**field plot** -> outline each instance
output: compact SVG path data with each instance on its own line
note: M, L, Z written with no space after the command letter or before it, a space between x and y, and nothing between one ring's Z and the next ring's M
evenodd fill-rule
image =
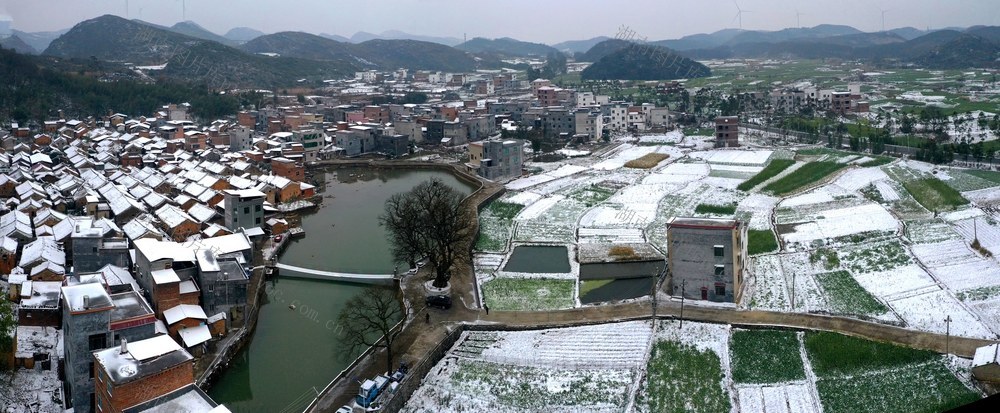
M965 240L970 243L975 239L978 239L980 245L995 256L1000 256L1000 223L990 216L983 216L970 219L961 220L953 223L958 233L962 235Z
M763 190L779 195L785 195L796 191L820 181L828 176L841 169L846 165L834 162L811 162L794 171L790 174L770 183L763 188Z
M705 160L707 163L717 164L751 166L763 167L775 151L769 150L711 150L713 151L692 152L688 155L692 158Z
M755 175L751 177L741 184L736 188L744 191L748 191L776 176L796 162L792 159L775 159Z
M960 193L937 178L929 177L921 179L903 182L903 185L910 194L925 208L931 211L946 211L955 209L969 203Z
M685 135L681 131L677 130L678 131L673 131L660 135L644 135L639 138L639 143L642 145L652 145L675 144L679 144L685 139Z
M563 279L536 278L493 277L481 284L483 295L483 300L491 309L507 311L533 311L574 308L576 303L575 281Z
M587 170L587 167L575 165L565 165L555 170L519 179L512 181L506 185L507 189L514 190L521 190L579 173Z
M731 336L730 347L733 381L737 383L749 383L753 384L774 383L802 380L806 378L801 358L799 352L799 343L795 332L768 330L734 330Z
M816 385L825 412L883 412L940 411L976 400L982 396L967 387L946 367L943 357L931 352L916 350L825 332L807 332L804 340L807 354L817 379Z
M637 146L630 144L623 144L612 151L606 159L592 166L596 170L603 170L607 171L619 169L625 166L627 162L637 159L652 153L656 153L669 155L669 159L674 159L683 156L683 152L679 149L672 146Z
M490 203L487 207L483 209L479 216L480 231L475 248L481 251L486 251L499 252L504 250L510 237L513 223L513 218L525 207L521 204L509 202L501 200L498 200Z
M828 304L834 314L858 314L876 316L883 314L889 311L887 307L876 299L867 291L846 271L836 271L825 273L815 275L828 300Z
M646 349L651 333L651 326L643 321L593 326L522 332L466 332L459 341L427 376L402 411L407 412L457 412L464 411L487 412L529 411L572 412L618 412L623 410L637 378L639 368L645 360Z
M741 412L794 413L820 413L819 403L813 397L809 383L787 383L778 385L741 385L737 386L738 399Z
M734 401L728 390L730 386L729 370L729 326L694 322L684 322L682 330L678 321L660 321L652 351L647 367L647 374L637 395L635 406L637 412L657 413L662 412L723 412L732 410Z
M795 212L801 214L810 213L803 219L794 221L791 217L779 220L778 224L788 224L783 230L780 225L778 230L786 243L801 243L808 244L815 240L831 239L856 234L874 231L896 231L899 226L898 221L883 207L873 202L859 205L835 209L821 210L813 212L800 209ZM860 221L858 217L866 217Z
M530 207L523 210L519 216L514 219L518 222L514 237L515 240L521 242L550 242L569 243L575 240L576 223L580 216L590 208L586 203L559 195L555 195L541 200Z
M749 228L759 230L768 229L772 229L770 218L771 213L778 203L779 199L771 196L756 193L748 196L739 202L737 209L737 215L744 216L749 218Z

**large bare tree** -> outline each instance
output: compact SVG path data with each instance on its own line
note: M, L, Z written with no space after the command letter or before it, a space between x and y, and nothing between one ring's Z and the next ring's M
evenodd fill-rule
M351 355L371 347L386 349L386 371L391 373L393 365L393 342L402 329L394 329L395 324L403 317L403 311L395 289L377 286L371 286L356 296L347 301L345 309L338 317L338 324L341 331L341 340L349 349Z
M426 258L435 272L434 286L440 288L447 286L451 275L451 268L456 261L465 257L467 243L474 225L473 215L462 203L464 195L435 177L418 185L408 192L395 194L386 201L384 213L380 217L380 224L386 228L394 256L397 260L408 262L412 267L417 259Z

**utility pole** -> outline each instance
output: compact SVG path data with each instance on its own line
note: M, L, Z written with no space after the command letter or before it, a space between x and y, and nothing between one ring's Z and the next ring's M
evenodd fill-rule
M682 329L683 325L683 319L684 302L685 298L684 296L685 292L686 280L682 280L681 291L681 301L680 318L680 322L679 329Z
M945 319L946 327L946 354L950 354L950 324L952 321L952 319L949 314Z

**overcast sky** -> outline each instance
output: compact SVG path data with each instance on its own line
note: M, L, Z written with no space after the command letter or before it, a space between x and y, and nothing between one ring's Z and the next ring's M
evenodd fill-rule
M349 37L359 31L377 33L393 29L415 34L457 37L511 37L528 41L549 43L603 36L613 37L623 25L649 40L677 38L685 35L738 27L737 6L733 0L629 0L608 1L588 0L511 0L493 1L471 0L358 0L351 1L291 0L278 1L232 0L0 0L0 20L11 20L13 28L28 31L44 31L68 28L81 21L107 13L169 26L187 18L221 35L236 26L246 26L270 33L281 31L325 32ZM1000 0L739 0L739 7L746 11L742 20L744 29L773 30L796 26L796 10L800 13L801 25L844 24L866 31L878 31L881 27L881 9L885 9L886 28L910 26L922 29L955 26L1000 25Z

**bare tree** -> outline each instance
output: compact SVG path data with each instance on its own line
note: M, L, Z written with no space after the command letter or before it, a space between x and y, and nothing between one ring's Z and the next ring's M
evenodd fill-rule
M408 262L413 266L415 260L424 256L435 272L434 287L444 288L449 282L453 264L464 257L466 252L465 246L474 225L473 216L462 203L464 196L458 191L450 187L437 178L433 178L418 185L408 192L393 195L386 203L384 212L380 217L380 224L386 228L395 259Z
M393 342L402 329L394 329L395 324L402 318L403 314L400 302L394 289L376 286L372 286L364 290L358 295L347 301L345 309L338 317L338 322L342 331L341 340L348 347L350 355L371 347L386 349L386 371L392 371L393 351Z

